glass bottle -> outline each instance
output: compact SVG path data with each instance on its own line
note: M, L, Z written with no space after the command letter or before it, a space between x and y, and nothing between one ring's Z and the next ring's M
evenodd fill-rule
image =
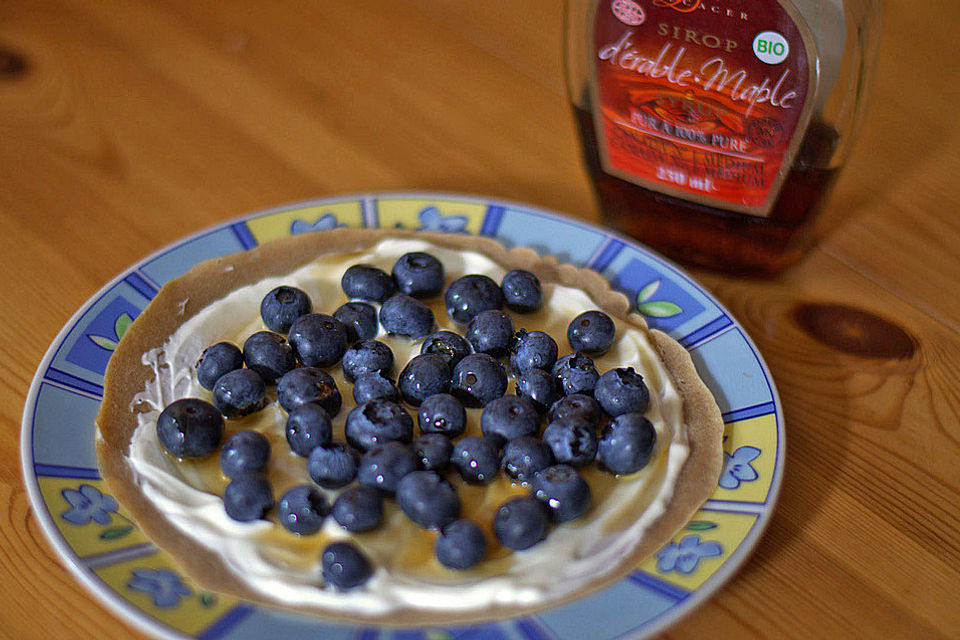
M566 10L566 66L569 95L580 131L585 158L606 222L680 262L733 272L775 272L798 260L806 247L812 221L825 199L847 154L868 87L879 24L879 0L568 0Z

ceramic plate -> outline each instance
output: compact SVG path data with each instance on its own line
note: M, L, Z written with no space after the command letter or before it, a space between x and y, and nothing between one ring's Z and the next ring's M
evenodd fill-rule
M639 638L663 629L715 592L748 556L772 514L783 471L784 433L781 407L768 369L744 329L712 296L679 269L647 249L608 231L550 212L508 202L435 193L399 193L329 199L292 205L256 214L186 238L129 268L92 297L73 317L53 342L36 373L23 414L22 459L28 493L42 528L69 569L118 615L150 634L161 637L243 640L268 632L274 637L308 636L347 640L485 639L540 640ZM169 556L152 545L109 494L98 471L94 445L94 419L103 390L105 365L124 332L164 283L180 275L202 260L247 249L275 238L340 226L403 228L492 236L509 246L525 245L570 263L592 267L626 294L651 325L669 333L689 350L701 374L717 398L725 420L724 465L716 492L673 540L624 579L579 600L532 615L473 626L415 629L351 625L284 613L203 591L179 572Z

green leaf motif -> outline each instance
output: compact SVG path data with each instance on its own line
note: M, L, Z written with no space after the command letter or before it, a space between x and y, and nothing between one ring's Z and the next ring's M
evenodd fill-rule
M123 336L133 321L130 315L126 313L122 313L116 320L114 327L117 340L119 341Z
M639 306L653 296L658 289L661 283L661 280L655 280L644 286L637 294L637 302Z
M454 640L452 635L446 631L442 630L426 630L425 635L428 640Z
M115 540L123 537L129 534L133 530L133 526L126 525L124 526L118 526L112 527L102 532L99 536L101 540Z
M214 594L207 592L202 592L200 595L200 601L203 606L208 608L214 606L218 600Z
M115 320L114 327L115 339L108 337L96 335L87 335L93 342L102 348L113 352L117 347L119 341L127 331L133 320L128 313L123 313Z
M117 341L103 336L95 335L87 335L91 340L100 347L107 350L112 351L116 350L117 345Z
M686 526L686 530L697 531L704 531L713 529L717 527L717 524L709 521L690 521Z
M651 301L638 305L638 310L644 315L659 318L669 318L680 314L683 312L682 308L673 302L665 301Z

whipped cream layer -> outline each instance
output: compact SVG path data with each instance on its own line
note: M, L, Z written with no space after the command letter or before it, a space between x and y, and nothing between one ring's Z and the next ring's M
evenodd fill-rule
M458 572L445 569L433 557L434 532L422 530L407 519L391 500L386 500L384 524L372 533L350 534L329 517L317 535L300 537L287 531L274 521L236 522L225 516L221 494L227 480L220 472L215 455L200 463L178 460L163 449L156 437L156 419L164 406L183 397L211 398L196 380L194 365L204 347L224 339L241 345L247 336L265 328L259 317L259 302L268 291L282 284L299 287L311 297L315 312L331 313L346 300L340 286L341 275L353 263L373 264L389 272L398 257L410 251L425 251L437 257L445 267L447 284L464 274L483 273L499 282L506 270L480 253L449 250L420 240L386 239L369 251L323 256L284 277L267 279L232 292L189 319L159 348L143 354L143 363L153 368L155 376L134 400L139 422L130 447L129 462L146 497L165 515L170 524L217 555L234 574L265 599L289 606L306 605L327 610L332 617L389 617L415 610L421 623L430 623L430 613L467 613L481 617L487 608L540 606L567 597L621 569L620 564L637 548L646 530L665 510L689 450L681 399L647 334L616 318L617 334L613 348L595 360L599 372L627 365L642 373L652 395L647 415L657 431L657 445L649 466L634 475L616 478L592 466L580 470L593 489L593 505L585 516L574 522L552 527L547 538L528 550L512 553L498 545L490 529L497 507L511 495L526 495L528 490L501 474L494 484L482 487L467 485L451 474L463 502L461 516L474 520L487 532L490 556L474 569ZM285 414L274 401L263 411L239 420L228 420L226 437L240 429L256 429L271 439L272 455L267 472L277 498L291 486L310 482L305 459L291 454L284 438ZM580 312L598 307L582 290L544 282L544 308L533 314L511 314L517 329L545 330L559 342L561 355L567 353L566 326ZM376 572L364 587L344 592L324 587L320 581L319 552L327 543L349 538L369 555ZM384 334L377 337L393 348L396 373L419 351L421 342ZM334 438L342 441L345 418L354 405L350 388L338 366L328 369L338 383L345 404L334 420ZM464 331L448 318L440 296L429 301L440 328ZM470 409L467 434L479 434L479 409ZM332 502L338 492L321 489Z

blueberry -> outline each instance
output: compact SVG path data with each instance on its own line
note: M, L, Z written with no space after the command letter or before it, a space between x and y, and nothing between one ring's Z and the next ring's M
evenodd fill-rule
M456 438L464 432L466 425L466 413L462 404L453 395L443 393L431 396L422 402L419 408L418 415L419 426L422 434L436 433L441 434L449 438Z
M514 395L505 395L487 403L481 414L480 424L483 435L496 445L501 446L506 442L518 437L536 435L538 431L541 417L532 402L522 397Z
M400 442L392 441L386 443L373 446L362 456L358 468L358 480L361 485L380 490L390 494L395 492L398 484L403 477L417 469L417 458L410 447Z
M571 361L575 356L582 355L575 352L558 358L558 359L551 368L551 372L555 375L558 375L560 371L567 367L571 366ZM592 361L588 357L587 359L592 363Z
M649 392L642 376L636 373L630 366L626 368L615 368L604 373L598 381L593 394L603 409L611 416L615 416L630 412L643 412L647 409L649 402Z
M538 411L543 413L559 398L558 385L555 377L550 373L541 369L530 369L519 376L516 387L517 395L529 399Z
M556 362L558 354L558 346L554 339L547 333L540 331L527 332L521 328L512 338L509 346L511 367L514 373L519 375L532 369L550 370Z
M482 406L495 399L503 396L507 388L507 376L502 364L492 357L486 354L471 354L462 359L453 369L451 384L451 393L468 406Z
M346 418L345 433L348 443L355 448L364 452L377 445L395 441L410 443L413 436L413 420L403 407L392 401L381 399L375 399L359 405L350 411Z
M381 307L379 314L380 324L386 332L406 336L412 338L420 338L427 335L432 331L435 320L432 310L424 303L413 297L401 294L397 294L386 300Z
M474 436L466 436L455 442L451 456L451 462L465 481L478 484L486 484L492 482L495 478L499 469L500 457L496 446L485 438Z
M563 418L552 422L544 429L543 440L550 448L556 461L561 464L565 463L575 466L583 466L589 464L596 456L598 445L597 437L593 428L576 418Z
M441 356L433 354L422 354L416 356L409 361L398 378L398 386L403 400L412 405L418 406L427 398L433 395L448 392L450 385L450 368Z
M486 554L487 546L487 540L479 526L470 520L460 519L450 523L443 528L435 543L435 554L439 562L447 568L461 570L472 567L482 560Z
M335 520L345 529L352 532L362 532L371 530L380 525L383 519L383 500L380 492L375 489L360 485L356 485L343 490L334 502L331 513Z
M453 449L453 445L450 439L441 433L426 433L413 440L412 447L418 459L418 468L443 473L448 468Z
M502 545L510 549L519 550L527 549L542 540L547 533L548 519L546 511L540 502L531 497L517 497L509 500L499 507L494 520L494 533Z
M389 346L382 342L370 339L357 342L347 348L343 355L341 364L344 375L348 381L354 382L356 378L364 374L376 372L389 374L393 367L394 361L394 355Z
M501 309L503 305L503 294L499 286L488 276L476 274L472 274L461 277L450 284L445 293L444 300L449 315L456 322L465 324L482 311L494 309Z
M307 366L316 367L328 367L337 363L346 352L348 341L348 333L344 324L331 315L312 313L299 317L290 328L289 338L301 362Z
M502 311L494 309L480 312L469 321L466 328L465 336L477 353L486 353L496 358L506 354L514 334L514 326L511 317Z
M261 331L255 333L246 339L243 346L244 359L247 367L261 375L265 384L274 384L278 378L296 367L296 354L288 341L281 335L267 331Z
M456 490L453 486L434 471L418 470L407 474L398 483L396 489L396 501L401 510L416 524L426 529L439 529L456 520L460 511L460 500Z
M237 369L220 377L213 389L213 401L216 408L228 418L235 418L245 416L260 410L267 404L266 389L265 383L260 374L251 369Z
M261 317L267 328L274 332L281 333L287 333L295 320L301 316L310 313L312 309L312 304L310 298L304 291L292 286L279 286L267 293L261 301L260 310Z
M329 506L324 495L310 485L299 485L291 488L282 495L277 504L277 516L282 526L293 533L301 535L311 535L319 531L325 518L329 512Z
M509 441L504 448L501 466L509 477L522 482L529 482L535 473L553 464L553 456L549 447L534 436L523 436Z
M552 373L557 379L562 395L568 395L576 393L592 394L600 375L596 368L592 359L580 353L573 353L560 358L552 368Z
M247 522L262 518L274 504L272 488L266 476L260 473L249 473L238 476L226 485L223 500L226 513L231 519L243 522Z
M332 489L343 487L350 483L356 476L359 457L355 451L343 442L333 441L314 448L309 455L307 463L307 470L312 480L322 487Z
M329 415L320 405L311 402L302 404L289 413L285 428L286 439L292 452L302 457L308 457L314 448L329 443L332 436L332 423Z
M559 464L547 468L535 474L531 482L531 494L546 507L552 520L556 522L566 522L574 520L583 515L591 507L592 493L588 484L573 467L565 464Z
M236 433L226 440L220 452L219 460L221 469L225 475L232 478L245 473L261 471L266 465L270 456L270 445L268 439L260 432L245 430Z
M321 555L321 573L324 580L338 589L347 590L363 585L373 575L373 568L365 555L350 542L335 542L325 547Z
M185 398L175 401L163 409L158 418L156 427L158 440L171 454L183 458L203 458L216 451L222 439L224 428L224 420L220 411L208 402L194 398Z
M353 384L352 393L355 402L359 405L375 399L384 399L399 403L400 397L399 391L393 382L379 373L369 373L360 376Z
M324 408L331 417L337 416L342 404L342 398L335 381L331 375L324 371L313 367L301 367L287 373L278 381L277 388L278 401L283 409L289 412L302 404L309 402L315 402Z
M506 306L513 311L520 313L531 313L540 309L543 302L543 297L541 284L538 278L527 270L516 269L508 272L502 279L501 288Z
M332 315L343 324L347 332L347 341L351 343L376 337L379 329L376 309L368 303L352 301L339 306Z
M421 252L410 252L399 258L393 267L392 273L398 292L419 298L434 296L441 292L444 280L444 270L442 264L434 256Z
M567 335L571 348L575 351L581 351L591 355L599 355L607 351L614 341L616 328L613 321L605 312L593 310L584 312L572 320L568 326Z
M547 414L547 423L566 418L576 418L595 428L599 426L602 416L602 409L594 397L580 393L574 393L559 400L551 406Z
M345 294L350 298L378 302L382 302L394 294L396 289L394 281L385 271L370 265L358 264L350 267L345 271L341 279L341 286Z
M421 348L421 354L436 354L443 358L452 369L460 360L471 353L471 345L465 338L451 331L442 330L429 335L424 341Z
M614 474L629 474L638 471L646 466L650 459L656 443L656 432L650 421L640 413L625 413L615 417L601 432L598 450L598 458L603 467Z
M196 370L198 381L205 390L212 391L217 381L221 376L244 366L243 354L237 346L228 342L219 342L208 347L203 351L196 364Z

